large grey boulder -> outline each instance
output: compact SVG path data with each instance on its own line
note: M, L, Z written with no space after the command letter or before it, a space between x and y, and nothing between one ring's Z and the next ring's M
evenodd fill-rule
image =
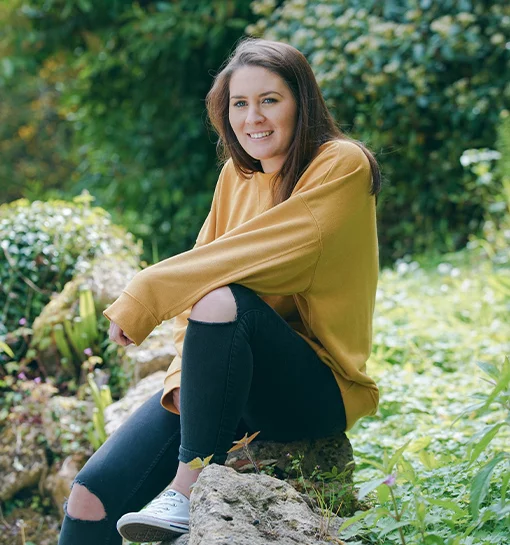
M190 506L190 534L166 542L161 545L266 545L270 542L280 545L328 545L337 535L342 520L333 516L327 528L326 521L307 497L299 493L287 483L266 475L242 475L228 467L212 464L202 471L192 491Z

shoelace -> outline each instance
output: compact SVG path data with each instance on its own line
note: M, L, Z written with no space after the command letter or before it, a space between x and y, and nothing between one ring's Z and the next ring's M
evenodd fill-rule
M169 510L171 506L172 507L176 507L178 503L183 503L182 499L177 497L175 492L170 490L163 493L160 497L153 500L147 508L154 512L155 514L159 514Z

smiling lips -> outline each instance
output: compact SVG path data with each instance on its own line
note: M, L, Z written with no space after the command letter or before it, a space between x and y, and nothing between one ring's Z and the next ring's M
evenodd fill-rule
M248 136L252 139L261 139L266 137L272 134L275 131L264 131L266 132L248 133Z

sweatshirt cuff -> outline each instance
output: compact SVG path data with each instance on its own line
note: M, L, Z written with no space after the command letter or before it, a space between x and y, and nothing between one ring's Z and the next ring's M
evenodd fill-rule
M173 413L177 415L180 414L173 402L173 398L172 391L180 387L181 375L180 369L169 375L167 375L164 382L164 390L161 399L161 404L164 408Z
M151 312L142 304L136 299L126 292L122 292L118 299L111 305L103 311L103 315L109 320L115 322L138 347L146 338L159 324L157 320Z

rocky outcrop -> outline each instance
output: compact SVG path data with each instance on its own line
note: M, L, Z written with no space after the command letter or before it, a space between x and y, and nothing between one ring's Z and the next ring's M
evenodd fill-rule
M328 524L326 520L311 501L287 483L265 475L242 475L230 468L213 464L202 471L192 491L190 506L190 534L166 542L161 545L266 545L270 542L280 545L325 545L334 542L341 543L337 537L341 519L333 516Z

